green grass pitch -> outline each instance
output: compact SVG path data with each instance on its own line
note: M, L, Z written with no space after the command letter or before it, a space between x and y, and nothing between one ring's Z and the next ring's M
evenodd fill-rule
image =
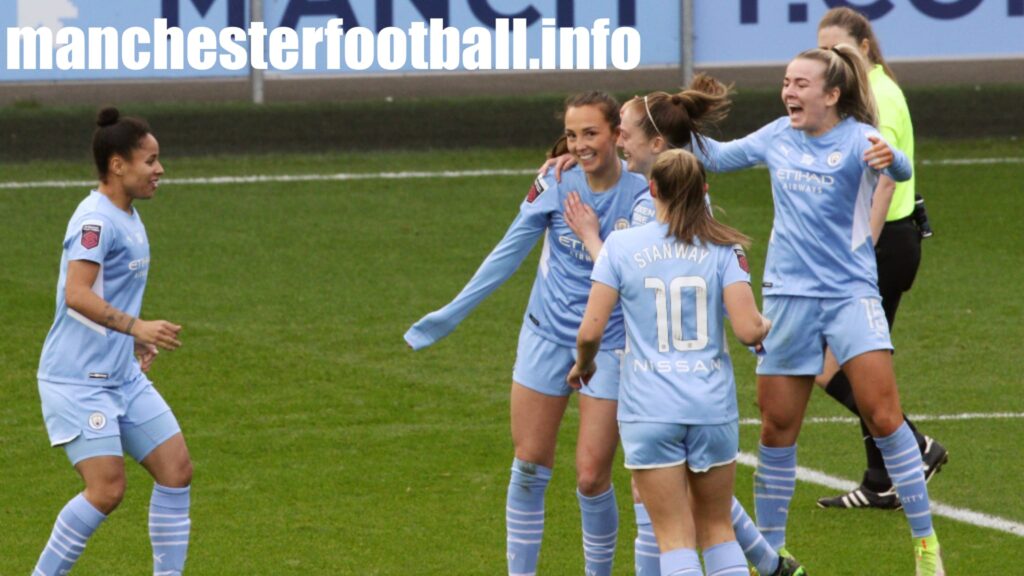
M412 322L454 297L511 222L532 178L512 177L162 186L155 200L138 205L149 230L153 257L143 316L183 323L183 349L160 355L150 375L183 424L195 465L189 575L471 575L504 573L504 502L512 451L508 430L508 392L516 338L536 264L536 251L517 274L447 339L417 354L406 349L401 336ZM897 373L906 410L915 414L1024 412L1021 307L1024 163L984 165L920 165L917 176L937 235L926 243L916 287L904 300L895 332ZM81 488L62 451L48 448L34 380L40 347L52 319L62 232L85 188L0 190L3 242L0 276L0 576L29 574L62 504ZM950 465L929 485L933 500L1023 523L1024 419L986 419L921 422L921 430L940 439L951 451ZM813 501L830 490L801 482L791 509L789 546L815 575L912 574L913 564L908 526L901 513L818 510ZM168 178L228 175L532 167L540 151L464 152L189 159L183 150L164 150ZM128 493L121 507L92 538L75 575L151 573L146 521L150 482L140 467L130 463ZM549 575L583 573L580 531L572 465L577 416L571 408L564 423L555 473L547 498L547 525L539 572ZM940 517L936 519L949 574L1010 574L1022 570L1024 537ZM759 279L772 212L767 175L762 169L711 177L711 193L725 220L755 237L749 259ZM849 480L859 478L863 458L856 424L807 424L801 436L800 464ZM1019 142L922 143L918 160L1024 156ZM90 177L88 165L32 163L0 166L0 182ZM633 523L626 472L618 461L614 472L622 518L615 574L632 574ZM752 358L733 343L742 418L755 417ZM844 410L816 391L809 416L844 416ZM740 466L736 491L750 506L751 469ZM741 428L742 450L756 449L756 427Z

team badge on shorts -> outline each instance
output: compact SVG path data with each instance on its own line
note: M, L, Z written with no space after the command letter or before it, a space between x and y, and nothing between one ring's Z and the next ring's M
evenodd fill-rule
M616 220L614 226L614 230L618 231L628 229L630 226L629 220L624 218Z
M89 249L97 247L99 243L101 231L101 226L94 224L86 224L82 226L81 240L81 244L84 248Z
M100 430L104 428L106 424L106 419L105 415L101 412L93 412L89 417L88 422L90 427L95 430Z
M842 159L842 153L838 151L833 151L835 152L830 153L827 159L827 164L831 167L835 167L839 165Z

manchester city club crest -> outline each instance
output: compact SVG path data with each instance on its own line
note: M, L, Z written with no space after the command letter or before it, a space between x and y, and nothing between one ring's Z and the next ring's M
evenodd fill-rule
M106 419L105 415L101 412L93 412L90 416L88 421L91 428L95 430L100 430L104 428L106 424Z

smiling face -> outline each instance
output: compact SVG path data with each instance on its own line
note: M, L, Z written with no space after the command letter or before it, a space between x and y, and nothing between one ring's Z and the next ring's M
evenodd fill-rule
M620 133L617 143L618 148L622 150L623 157L627 162L628 169L632 172L648 175L658 155L665 147L661 138L649 138L641 126L644 119L645 113L641 105L634 100L623 106L621 113Z
M118 155L112 156L110 174L120 179L121 186L130 199L148 199L153 197L164 170L159 159L159 145L153 134L147 134L132 151L131 157L126 159Z
M838 87L826 90L825 83L826 64L821 61L798 57L788 64L783 84L781 95L793 128L807 133L812 136L819 136L829 130L840 120L836 106L840 93Z
M567 147L570 153L574 155L584 172L591 175L602 174L614 165L618 160L615 149L615 143L618 136L618 129L612 127L599 107L591 105L566 108L564 123Z

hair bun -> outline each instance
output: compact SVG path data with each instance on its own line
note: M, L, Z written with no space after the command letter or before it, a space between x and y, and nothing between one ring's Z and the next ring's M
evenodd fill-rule
M117 108L111 107L102 109L98 114L97 123L98 127L104 127L113 125L117 123L120 117L120 113Z

